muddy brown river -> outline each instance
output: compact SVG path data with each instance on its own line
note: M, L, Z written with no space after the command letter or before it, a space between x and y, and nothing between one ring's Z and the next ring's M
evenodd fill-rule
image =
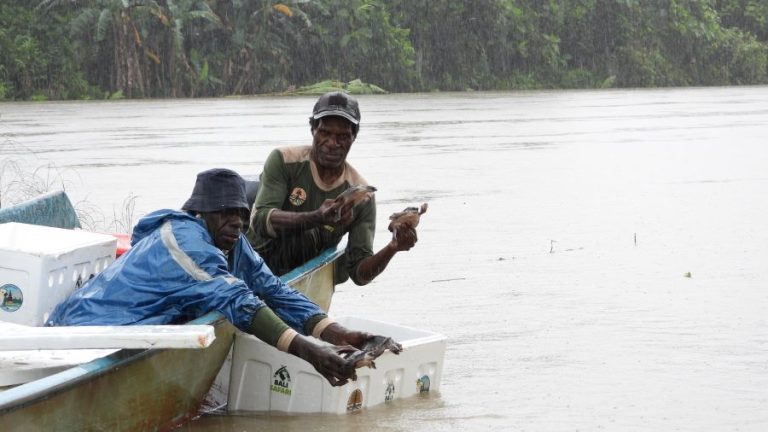
M768 86L678 89L409 94L361 96L362 128L348 160L378 189L377 250L388 241L387 216L408 206L428 202L429 210L420 221L418 246L396 256L385 273L368 286L340 285L334 297L330 314L361 316L441 333L448 338L441 391L347 414L203 416L180 430L188 431L441 431L448 430L581 431L765 431L768 424ZM311 143L307 121L314 97L259 97L225 99L22 103L0 103L0 190L8 200L12 169L35 173L45 188L64 187L95 225L115 230L115 220L133 220L156 208L179 207L190 194L197 171L224 166L245 174L256 174L273 147Z

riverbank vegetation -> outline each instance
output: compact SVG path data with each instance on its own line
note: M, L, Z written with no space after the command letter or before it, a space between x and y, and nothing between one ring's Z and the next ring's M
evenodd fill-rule
M326 80L371 83L392 92L430 91L767 84L768 80L768 0L299 0L278 2L265 0L3 0L0 4L0 100L174 97L201 97L291 92Z

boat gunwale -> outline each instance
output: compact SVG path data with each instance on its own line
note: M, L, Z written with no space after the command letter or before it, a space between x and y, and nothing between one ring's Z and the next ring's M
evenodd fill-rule
M337 247L331 247L324 250L317 256L298 267L279 277L283 282L289 285L296 282L302 278L327 264L331 263L340 257L345 252L344 249Z
M149 348L147 349L120 349L110 354L67 369L11 388L0 392L0 414L13 410L21 409L34 403L41 399L53 396L68 390L82 383L109 373L136 362L160 354L169 348ZM217 327L226 323L226 318L219 312L213 311L182 325L193 324L199 325L208 324ZM205 351L211 347L203 348Z

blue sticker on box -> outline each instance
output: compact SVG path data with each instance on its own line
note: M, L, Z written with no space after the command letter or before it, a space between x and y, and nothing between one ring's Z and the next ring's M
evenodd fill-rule
M417 380L417 389L419 393L425 393L429 392L430 388L430 381L429 376L425 375L418 379Z
M12 284L4 284L0 289L0 310L8 312L14 312L20 308L23 303L23 294L20 288Z

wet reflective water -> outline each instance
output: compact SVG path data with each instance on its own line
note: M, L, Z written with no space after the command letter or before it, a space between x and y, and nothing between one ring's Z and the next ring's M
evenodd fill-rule
M402 401L350 415L204 417L183 428L190 431L459 430L727 430L760 431L768 428L768 148L768 88L762 87L360 96L363 124L349 159L378 190L377 249L387 241L386 216L406 206L429 201L429 212L422 217L417 248L396 257L382 276L364 288L347 283L339 287L330 312L335 315L357 315L443 333L449 337L441 393ZM190 193L196 172L219 165L255 175L272 147L310 143L307 121L313 97L197 100L0 104L0 156L33 168L54 164L73 200L90 204L110 218L128 196L135 196L135 217L159 207L179 207Z

